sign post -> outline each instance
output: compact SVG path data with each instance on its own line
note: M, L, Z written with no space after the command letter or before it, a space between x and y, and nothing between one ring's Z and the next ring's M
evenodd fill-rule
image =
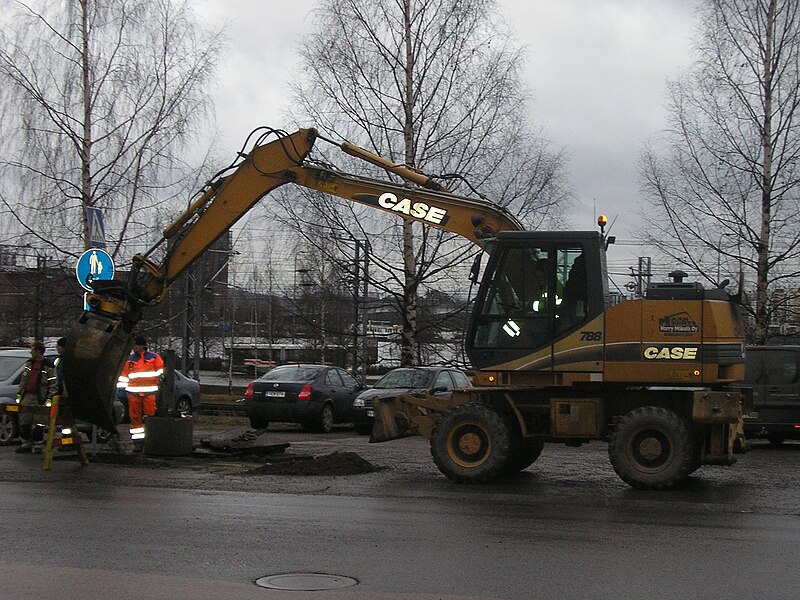
M95 280L112 280L114 277L115 269L113 260L109 254L103 250L98 248L92 248L84 252L79 258L75 269L78 282L88 292L92 292L91 282ZM89 311L89 309L85 294L84 299L84 310Z

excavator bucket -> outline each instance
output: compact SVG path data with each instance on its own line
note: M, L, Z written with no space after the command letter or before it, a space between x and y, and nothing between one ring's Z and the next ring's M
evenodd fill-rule
M411 424L407 416L396 398L373 398L374 423L372 431L369 441L372 443L382 442L400 438L408 435Z
M419 435L430 438L433 427L441 414L452 406L452 402L448 399L429 395L425 393L411 393L393 397L373 399L374 423L370 439L371 443L387 441L410 435Z
M62 372L69 405L74 417L110 431L116 430L113 414L113 405L116 392L116 383L124 362L129 354L133 337L124 320L112 319L102 315L85 311L79 320L67 334L67 346L62 359Z

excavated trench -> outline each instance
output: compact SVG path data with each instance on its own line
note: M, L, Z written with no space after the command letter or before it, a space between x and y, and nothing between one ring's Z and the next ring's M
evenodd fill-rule
M264 430L249 430L237 436L217 435L201 439L199 446L195 447L189 456L150 456L146 453L132 453L130 446L123 442L110 443L89 456L90 463L126 465L160 469L187 468L212 468L216 465L236 463L241 473L248 475L325 476L343 476L375 472L380 469L353 451L336 451L321 455L296 454L290 451L291 443L270 444L261 440ZM55 455L55 460L75 460L75 452L66 452Z

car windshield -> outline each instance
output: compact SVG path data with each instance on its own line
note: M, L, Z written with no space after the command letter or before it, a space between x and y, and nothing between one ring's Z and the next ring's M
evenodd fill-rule
M404 388L413 389L429 387L433 375L432 371L417 369L398 369L388 373L373 386L379 389L391 389Z
M0 357L0 380L6 380L28 359L25 357Z
M319 374L320 367L304 365L285 365L274 368L259 379L266 381L287 382L310 382Z

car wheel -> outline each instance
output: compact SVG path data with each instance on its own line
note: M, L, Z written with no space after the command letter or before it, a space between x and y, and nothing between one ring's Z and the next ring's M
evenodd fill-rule
M768 440L771 445L776 448L781 446L784 441L784 437L780 435L773 434L768 436Z
M332 431L334 422L334 410L332 404L327 404L323 406L323 408L320 417L319 428L320 432L324 433L328 433Z
M444 413L437 421L433 428L430 440L430 449L434 462L442 473L449 479L458 483L478 483L489 482L506 472L511 452L511 433L508 425L501 415L491 406L480 403L470 403L456 406Z
M265 419L265 418L254 415L248 415L249 420L251 428L256 429L264 429L268 428L269 424L269 420Z
M10 445L18 437L19 433L18 421L15 415L4 413L0 415L0 445Z
M609 441L609 457L614 469L621 479L634 488L660 490L671 488L685 479L691 471L695 457L694 444L685 422L672 411L660 407L646 406L631 411L622 418L614 429Z
M176 415L185 416L191 416L192 412L192 405L190 400L187 396L182 396L177 400L175 404L174 411Z
M96 430L96 439L97 443L104 444L109 442L113 436L113 432L103 428L97 427Z
M129 419L128 408L127 400L123 401L120 401L121 407L119 421L119 423L129 423Z
M332 404L328 403L325 403L316 418L313 420L308 428L319 433L330 433L333 427L334 419L334 410Z

